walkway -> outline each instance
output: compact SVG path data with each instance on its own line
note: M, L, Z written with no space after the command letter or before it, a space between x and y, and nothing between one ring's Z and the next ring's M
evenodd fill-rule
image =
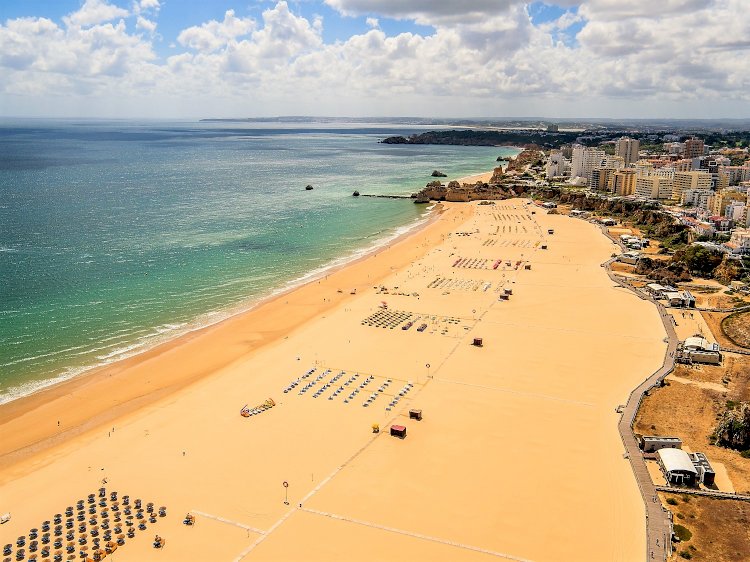
M674 368L674 358L678 342L672 318L661 304L624 282L610 270L610 265L616 258L612 258L603 264L611 280L632 292L640 298L650 302L657 307L667 335L668 345L662 366L635 389L631 393L622 413L618 428L630 463L640 490L645 505L646 513L647 546L646 559L666 561L671 553L671 545L672 525L670 512L663 507L658 497L656 487L653 483L632 429L640 405L646 392L652 388L661 384L663 380ZM604 234L614 242L619 243L602 227Z
M717 499L725 499L750 502L750 495L739 494L727 492L708 490L689 489L670 487L672 486L656 486L657 491L669 493L685 494L698 496L711 497Z

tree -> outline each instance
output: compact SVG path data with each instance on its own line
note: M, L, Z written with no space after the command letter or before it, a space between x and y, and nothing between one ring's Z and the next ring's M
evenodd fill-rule
M699 245L693 245L676 253L674 257L674 261L683 261L687 266L689 271L703 277L710 277L716 267L722 262L722 254Z

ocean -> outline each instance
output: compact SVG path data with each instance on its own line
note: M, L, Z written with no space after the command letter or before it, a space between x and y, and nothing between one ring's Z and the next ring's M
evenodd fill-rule
M402 199L351 197L355 189L363 194L408 195L432 180L430 173L436 168L455 178L492 169L497 157L517 154L515 148L399 145L378 144L378 139L429 129L381 124L307 124L37 120L0 119L0 403L4 403L89 369L135 354L161 342L247 309L263 298L297 285L392 239L423 221L427 207Z

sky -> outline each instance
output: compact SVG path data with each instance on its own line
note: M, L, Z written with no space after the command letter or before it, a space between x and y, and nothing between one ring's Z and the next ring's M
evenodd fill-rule
M554 0L530 2L509 0L0 0L0 116L158 118L255 117L286 115L351 116L614 118L750 118L750 0Z

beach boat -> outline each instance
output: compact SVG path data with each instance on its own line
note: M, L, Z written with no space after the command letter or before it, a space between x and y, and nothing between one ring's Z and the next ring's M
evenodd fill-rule
M402 325L402 330L408 330L413 326L413 322L409 321L403 327Z
M240 413L242 417L249 417L250 415L250 409L249 409L247 404L241 409Z
M418 332L422 332L427 328L427 324L421 324L417 329Z

